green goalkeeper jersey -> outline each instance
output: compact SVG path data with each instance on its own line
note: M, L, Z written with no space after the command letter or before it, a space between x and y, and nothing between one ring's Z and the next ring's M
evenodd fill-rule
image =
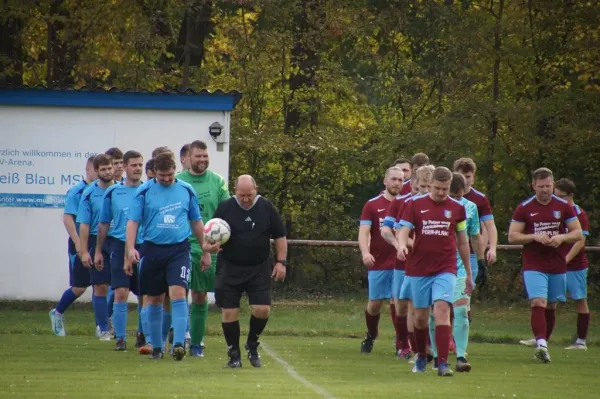
M212 218L215 211L220 203L230 197L226 182L223 177L209 170L201 175L193 175L187 170L178 174L177 178L191 185L195 190L197 197L203 222L205 223ZM197 238L192 234L189 239L191 243L197 244Z

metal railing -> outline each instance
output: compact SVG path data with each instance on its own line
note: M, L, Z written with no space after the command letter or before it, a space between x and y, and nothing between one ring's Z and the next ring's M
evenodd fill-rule
M288 244L292 246L324 247L358 247L358 241L345 241L323 240L306 240L288 239ZM498 245L497 248L500 251L516 251L522 249L522 245ZM585 252L600 252L600 246L589 246L585 247Z

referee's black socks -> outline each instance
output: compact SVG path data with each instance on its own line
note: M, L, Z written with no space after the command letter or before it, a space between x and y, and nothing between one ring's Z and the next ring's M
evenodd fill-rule
M262 319L257 318L252 314L250 320L250 325L247 342L254 343L258 342L258 337L263 331L268 321L268 318Z
M237 321L227 323L223 322L222 327L225 339L228 346L231 350L237 350L239 354L240 346L239 348L240 331L240 327L239 320L235 320Z

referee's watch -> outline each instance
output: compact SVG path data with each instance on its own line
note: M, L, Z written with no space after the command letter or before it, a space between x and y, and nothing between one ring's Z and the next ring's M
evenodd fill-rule
M276 263L279 263L287 267L288 263L286 260L277 260Z

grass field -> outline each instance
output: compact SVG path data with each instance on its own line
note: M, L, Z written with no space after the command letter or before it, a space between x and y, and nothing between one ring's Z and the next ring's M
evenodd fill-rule
M246 361L242 370L228 370L221 368L226 360L226 347L220 332L219 314L213 310L210 315L205 358L185 358L183 362L174 362L168 357L158 362L150 361L132 348L124 353L113 352L114 341L101 342L94 338L93 315L86 304L78 305L65 316L67 338L52 337L47 312L49 304L0 302L0 345L4 359L0 365L0 398L119 397L129 398L266 397L306 398L319 397L338 398L467 396L471 398L504 397L536 398L597 397L600 383L595 372L600 360L600 347L592 341L598 332L593 316L589 351L566 351L562 348L571 341L575 326L575 317L569 304L559 310L556 330L550 345L552 364L543 364L533 359L532 349L514 345L518 340L530 337L528 309L522 306L507 308L475 306L469 359L473 366L471 373L443 379L430 370L425 374L412 374L410 365L393 357L393 329L388 316L381 319L381 334L371 355L360 355L359 348L364 328L362 299L323 301L319 303L301 302L275 302L271 319L261 340L264 345L261 353L264 365L263 369L253 369ZM131 310L129 319L130 345L134 344L133 336L138 314ZM243 335L246 329L248 312L242 316Z

